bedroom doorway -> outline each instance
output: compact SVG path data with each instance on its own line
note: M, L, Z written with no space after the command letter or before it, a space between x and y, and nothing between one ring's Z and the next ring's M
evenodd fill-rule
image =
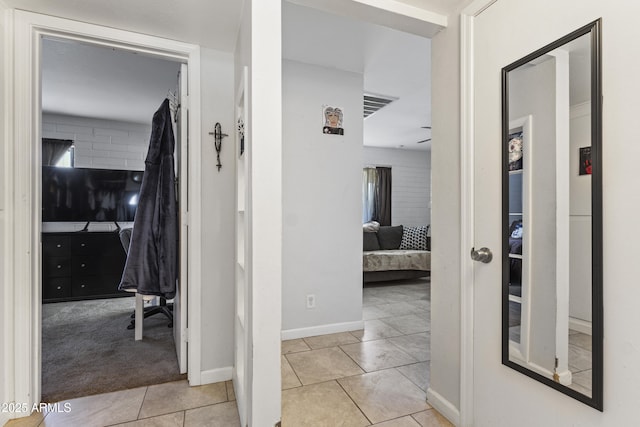
M41 357L42 311L42 253L38 249L41 244L42 177L41 162L42 147L41 106L42 40L46 38L91 44L187 64L189 90L199 91L199 73L192 71L200 67L198 46L43 15L14 11L16 31L13 64L14 75L26 76L21 79L14 78L12 73L9 79L14 88L11 104L15 113L7 123L8 131L16 141L24 142L9 146L7 156L15 160L16 167L8 171L9 187L13 186L16 200L24 200L12 204L7 219L13 222L22 237L18 239L16 234L7 237L9 251L6 265L14 266L6 273L13 279L10 283L21 283L25 285L10 288L15 305L8 307L7 317L10 321L7 327L14 335L13 357L7 361L7 369L16 373L13 398L30 406L41 401L42 361ZM183 154L180 159L182 176L183 196L200 192L200 184L189 175L193 169L187 159L198 159L200 152L200 134L193 129L199 129L200 121L199 108L194 108L187 123L184 119L180 133L184 136L189 129L191 143L182 145ZM190 206L196 213L191 215L193 227L185 229L187 219L181 218L182 243L190 249L199 243L199 204L191 199ZM189 360L189 380L192 372L200 373L200 357L192 352L186 353L186 320L176 331L178 347L182 350L179 356ZM174 318L185 319L200 316L199 307L195 306L187 313L187 299L181 297L178 307L174 307ZM189 270L200 266L200 258L196 251L190 250L181 262L189 261ZM186 298L187 291L198 291L198 284L181 280L180 285ZM197 329L191 340L192 345L200 345ZM184 115L190 106L188 102L180 102ZM200 96L196 95L191 98L198 105ZM190 274L191 279L199 274ZM23 307L19 312L15 307ZM186 208L188 203L181 203ZM181 273L188 273L185 268Z
M51 402L186 378L186 355L180 355L179 331L181 326L180 285L177 290L176 303L158 298L146 301L142 313L149 317L138 325L131 317L136 304L134 294L118 290L128 250L128 243L138 203L152 127L151 119L165 98L169 98L170 120L175 136L175 175L179 184L183 168L179 93L183 63L119 49L54 37L43 37L41 42L42 178L41 192L42 214L42 401ZM178 212L184 196L178 191Z

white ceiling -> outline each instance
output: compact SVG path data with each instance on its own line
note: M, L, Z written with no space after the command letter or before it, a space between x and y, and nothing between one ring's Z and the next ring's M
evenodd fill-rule
M357 21L285 2L283 6L283 58L343 70L364 73L364 92L400 98L364 120L364 146L385 147L424 150L430 149L430 142L422 143L417 142L430 138L431 131L420 127L431 125L431 64L431 43L429 39L372 24ZM353 112L360 115L363 111Z
M192 43L211 48L229 52L234 50L244 1L240 0L4 0L10 7L126 30Z
M365 145L395 147L403 146L408 149L430 149L430 143L416 144L420 140L430 138L430 131L420 127L430 125L430 40L376 25L351 20L289 3L285 1L283 5L283 56L288 59L364 73L365 91L377 94L390 95L399 99L365 120ZM43 107L45 111L140 122L149 121L149 108L153 105L152 113L175 80L175 65L162 60L109 49L49 41L44 53L43 86ZM242 10L242 0L138 0L134 2L126 0L6 0L9 5L17 8L175 39L225 51L233 51ZM446 14L460 0L401 0L400 2Z
M42 112L149 124L154 113L170 90L175 91L177 87L177 77L180 63L100 46L62 40L44 39L42 59Z

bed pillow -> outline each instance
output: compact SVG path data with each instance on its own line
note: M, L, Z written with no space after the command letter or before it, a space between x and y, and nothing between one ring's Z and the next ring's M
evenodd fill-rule
M381 226L377 234L379 243L382 250L391 250L399 248L402 240L403 230L403 225L397 226Z
M380 247L377 236L375 232L363 232L363 251L371 251L380 250Z
M380 226L380 224L378 222L374 221L369 221L371 222L364 223L363 226L363 231L368 232L376 232L379 230Z
M407 250L428 250L427 241L427 234L429 226L419 226L415 227L404 227L400 249Z

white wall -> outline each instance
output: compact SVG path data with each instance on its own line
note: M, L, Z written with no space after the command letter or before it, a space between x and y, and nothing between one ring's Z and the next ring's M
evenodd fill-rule
M357 329L351 322L360 322L362 318L362 268L361 195L363 119L362 114L363 75L285 60L283 64L283 236L283 281L282 295L283 337L292 338L291 330L306 328L296 336L313 335L334 331L322 330L322 326L347 323L342 330ZM344 136L322 134L322 108L323 104L342 107L344 112ZM316 309L306 309L306 296L311 294L316 296Z
M363 150L363 166L390 166L392 170L392 225L416 226L430 224L431 218L431 151L424 151L369 147L365 146Z
M247 280L248 305L244 324L247 330L248 348L247 389L244 397L248 406L246 419L241 404L241 397L237 395L241 421L250 426L275 425L281 418L280 338L282 294L282 169L282 75L281 0L245 0L235 55L235 88L239 86L241 74L248 68L248 93L246 93L248 108L245 119L245 160L247 167L247 201L244 214L247 225L245 269Z
M509 73L509 119L513 120L532 115L530 147L524 147L525 159L529 156L534 167L530 173L530 188L524 190L524 197L528 197L529 201L525 219L525 239L523 251L528 266L523 272L530 271L529 277L523 276L523 305L528 303L531 310L529 343L530 347L530 361L548 370L553 371L556 353L556 317L549 314L556 312L556 230L556 109L560 107L556 103L556 58L550 57L545 61L533 66L522 67ZM525 242L530 238L531 245ZM526 253L530 247L531 253Z
M571 255L570 264L570 300L569 313L571 318L581 320L590 324L592 318L591 314L591 287L592 283L591 276L592 269L591 256L592 241L591 236L591 175L579 175L579 153L581 147L590 146L591 122L590 103L579 104L571 108L570 159L570 240Z
M460 67L460 29L458 15L448 16L448 26L437 34L432 41L432 121L433 125L431 154L432 168L431 245L432 249L431 292L431 366L430 391L435 392L453 407L458 408L460 404L460 253L460 239L461 233L460 214L460 76L457 71Z
M201 347L203 372L223 368L233 367L233 350L234 250L235 235L234 231L235 199L234 185L235 179L235 151L233 135L235 126L234 109L234 54L201 48L201 71L202 148L201 171L202 193L201 197L202 209L202 309L201 329L203 333ZM223 132L232 136L223 139L220 157L222 166L219 172L216 166L216 156L213 137L207 133L212 131L216 122L220 122Z
M42 115L42 138L67 139L74 141L74 166L82 168L94 168L136 170L144 170L144 163L150 139L152 117L149 117L149 123L141 124L63 115L47 113Z
M7 323L4 318L6 314L3 309L0 319L0 343L4 343L0 347L0 390L0 402L7 402L9 393L10 382L5 367L6 354L8 351L5 344L9 341L5 334L5 326ZM3 1L0 0L0 100L4 100L5 96L5 52L6 32L5 13L7 8ZM5 175L7 168L5 165L5 145L7 142L5 135L5 101L0 101L0 163L2 170L0 173L0 180L7 182ZM5 271L4 261L5 225L5 185L0 185L0 271ZM0 274L0 301L6 301L7 297L5 294L4 274ZM6 419L4 414L0 414L0 424L4 424Z

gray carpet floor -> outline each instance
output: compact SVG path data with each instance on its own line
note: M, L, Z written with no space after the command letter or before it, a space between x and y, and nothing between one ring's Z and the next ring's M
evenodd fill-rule
M134 330L126 330L134 305L134 297L42 304L42 401L51 403L72 398L184 379L186 375L179 374L172 331L165 316L157 315L144 320L144 336L142 341L134 341Z

